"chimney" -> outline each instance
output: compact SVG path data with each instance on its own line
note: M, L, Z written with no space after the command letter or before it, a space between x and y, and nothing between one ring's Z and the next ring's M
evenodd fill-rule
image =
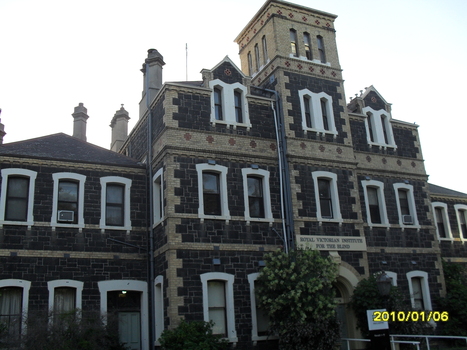
M141 70L144 74L144 82L142 95L142 99L140 103L140 118L146 113L148 104L152 102L161 88L163 84L162 83L162 68L165 63L161 54L155 49L148 49L148 56L145 61Z
M1 118L0 120L0 145L3 144L3 138L6 134L6 132L4 130L4 124L1 123ZM1 114L1 108L0 110L0 116Z
M111 142L110 149L115 152L118 152L127 138L128 134L128 121L130 118L128 112L124 108L122 103L120 110L117 111L112 119L110 126L112 130L111 133Z
M77 138L81 140L86 141L86 128L87 120L89 117L87 114L87 110L84 106L83 103L79 103L79 105L78 106L74 108L74 112L72 115L74 119L73 132L73 137Z

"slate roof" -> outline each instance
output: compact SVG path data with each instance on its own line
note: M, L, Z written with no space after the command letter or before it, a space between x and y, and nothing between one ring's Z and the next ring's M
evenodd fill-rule
M428 183L428 188L430 193L436 195L453 196L458 197L462 197L467 198L467 194L453 190L439 186L432 184Z
M51 135L15 142L0 145L0 156L9 156L55 160L98 164L144 168L144 165L132 158L89 143L62 133L59 133Z

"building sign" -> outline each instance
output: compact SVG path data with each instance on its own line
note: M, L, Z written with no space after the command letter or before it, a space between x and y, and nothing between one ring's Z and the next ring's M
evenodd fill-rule
M325 236L303 235L296 235L297 240L296 241L297 247L302 248L309 248L318 250L333 251L366 251L367 249L365 237L343 236Z

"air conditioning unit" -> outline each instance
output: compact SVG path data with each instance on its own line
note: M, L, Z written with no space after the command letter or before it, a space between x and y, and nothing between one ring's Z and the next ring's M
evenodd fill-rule
M73 222L74 220L74 211L64 210L59 210L58 213L58 221L63 222Z
M410 215L404 215L403 214L402 219L403 224L407 225L408 224L413 224L413 217Z

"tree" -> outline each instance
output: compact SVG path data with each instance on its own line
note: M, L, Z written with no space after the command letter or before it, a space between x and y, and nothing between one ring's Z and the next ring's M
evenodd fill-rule
M337 276L337 266L330 257L322 257L318 251L308 249L292 251L288 254L278 250L265 256L266 265L258 277L255 288L258 301L258 306L268 314L270 322L270 329L272 333L279 335L279 344L281 349L309 349L322 350L333 349L339 338L339 325L336 317L333 285Z

